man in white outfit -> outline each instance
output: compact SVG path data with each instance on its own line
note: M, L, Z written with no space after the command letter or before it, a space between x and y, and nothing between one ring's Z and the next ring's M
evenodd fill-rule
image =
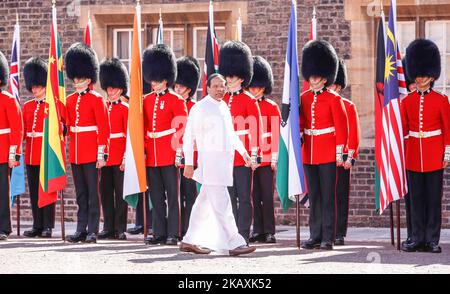
M181 251L207 255L212 250L234 256L253 252L257 248L248 246L244 238L239 234L232 210L232 206L227 187L233 185L233 166L235 150L243 157L247 166L251 166L251 159L241 141L234 131L232 119L229 109L223 99L226 89L226 79L219 74L212 74L207 81L208 95L192 107L185 130L183 141L183 149L185 157L185 164L184 177L193 179L203 185L192 209L188 229L180 246ZM195 145L198 151L198 166L194 172L193 163Z

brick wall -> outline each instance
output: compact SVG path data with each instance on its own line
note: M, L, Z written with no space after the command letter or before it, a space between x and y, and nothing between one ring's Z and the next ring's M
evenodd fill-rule
M285 53L287 38L288 23L290 12L290 1L284 0L250 0L248 4L248 23L243 26L243 39L252 48L253 54L265 56L272 65L275 78L274 92L271 98L279 102L282 92ZM22 65L30 56L40 56L46 58L48 54L50 23L51 19L51 1L33 0L1 0L0 5L0 14L5 16L0 21L0 50L10 59L11 45L16 12L19 12L22 36L22 53L21 57ZM332 43L335 47L340 57L348 59L352 58L350 24L345 20L343 0L298 0L298 44L299 52L309 37L309 25L314 4L316 5L318 22L318 35ZM384 216L377 216L374 209L373 192L374 155L372 148L362 148L359 159L353 171L350 205L350 226L388 226L388 219ZM73 2L68 0L57 1L58 17L58 27L61 37L63 53L74 42L83 40L83 30L79 28L79 22L77 16L69 16L67 12L67 5ZM70 166L68 166L68 185L65 192L65 217L69 220L76 220L76 204ZM450 227L450 176L446 173L445 178L443 226ZM136 2L133 0L93 0L78 2L83 5L105 4L129 5ZM295 223L294 209L290 209L287 213L282 212L277 201L277 217L278 223ZM143 4L167 3L208 2L208 0L143 0ZM22 200L22 219L27 220L31 219L31 212L29 206L28 195L23 195ZM24 100L31 98L27 92L22 77L21 84L21 93ZM301 224L307 224L307 210L301 209ZM343 94L347 97L351 97L351 89L347 88ZM68 94L72 90L70 82L66 81ZM134 214L130 208L129 220L134 219ZM228 2L223 0L216 2Z

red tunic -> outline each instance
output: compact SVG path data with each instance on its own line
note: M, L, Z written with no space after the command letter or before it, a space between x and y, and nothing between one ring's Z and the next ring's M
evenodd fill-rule
M108 108L110 120L111 130L110 140L109 155L107 162L107 166L113 166L122 164L126 146L126 140L128 117L128 111L129 107L127 103L120 100L113 102L108 102Z
M226 93L223 100L228 104L234 123L234 128L245 147L250 156L252 151L258 151L260 144L260 135L261 113L256 99L248 92L242 90L235 93ZM234 160L234 166L245 166L245 162L236 150Z
M312 165L329 163L336 161L336 146L340 145L345 146L347 142L348 132L348 127L346 114L344 104L340 96L333 92L326 90L319 94L315 97L311 89L301 94L300 121L300 128L304 138L303 151L303 163ZM334 127L334 131L319 135L313 135L306 134L306 130L322 130Z
M275 102L269 99L263 97L262 99L257 99L260 110L262 119L261 151L262 153L262 159L261 166L267 166L271 164L273 154L278 154L280 131L281 115L279 107Z
M356 107L354 103L348 99L342 98L347 113L348 129L349 130L347 143L343 153L347 153L345 154L351 153L353 154L352 158L355 159L357 158L360 141L360 126L359 119Z
M144 122L145 140L146 166L151 167L167 166L175 164L176 149L181 149L181 140L187 120L187 108L184 99L174 92L170 90L166 90L159 95L153 92L144 97Z
M77 92L69 96L68 95L66 104L68 132L70 137L69 152L69 162L75 164L82 164L96 162L97 160L98 146L106 146L105 153L108 153L110 133L110 125L107 106L103 97L99 94L92 90L80 96ZM96 128L96 130L90 131L80 131L84 128Z
M23 132L23 121L21 109L19 104L15 98L7 92L1 90L0 95L0 164L4 163L8 163L9 155L9 151L11 146L17 146L16 155L21 155Z
M24 131L24 138L26 142L25 153L25 165L40 165L41 161L41 156L42 142L44 127L44 116L45 110L48 106L45 100L37 101L33 99L25 102L23 109ZM62 124L66 124L66 113L64 105L57 100L56 105L57 105ZM62 148L63 155L65 155L65 147Z
M430 172L442 169L445 147L450 145L450 118L449 114L450 110L448 97L432 90L421 98L421 95L417 92L412 92L402 100L401 107L402 120L404 136L408 136L406 152L406 169L415 172ZM419 132L429 132L433 131L439 133L439 129L441 134L428 137L421 137Z

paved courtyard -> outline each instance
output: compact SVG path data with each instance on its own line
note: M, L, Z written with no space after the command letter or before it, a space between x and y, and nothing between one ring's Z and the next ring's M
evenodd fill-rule
M295 227L279 226L277 232L278 243L272 245L258 244L256 252L248 256L232 257L215 254L201 256L180 252L176 246L148 246L143 243L143 235L133 236L129 235L128 241L101 240L96 244L70 244L61 241L59 227L54 230L55 238L49 240L45 239L18 237L12 235L8 241L0 243L0 274L27 273L50 273L61 274L76 273L91 274L118 273L179 274L215 273L226 274L272 274L288 273L292 274L309 273L350 273L359 274L372 273L397 274L414 273L450 273L450 230L443 230L441 240L443 254L415 253L398 252L390 243L389 229L361 228L350 228L346 241L346 245L329 252L317 250L309 251L295 249ZM66 232L72 233L75 227L72 222L66 225ZM307 228L302 228L301 236L304 241L308 236ZM27 228L30 224L24 224L23 229ZM407 233L402 231L403 237Z

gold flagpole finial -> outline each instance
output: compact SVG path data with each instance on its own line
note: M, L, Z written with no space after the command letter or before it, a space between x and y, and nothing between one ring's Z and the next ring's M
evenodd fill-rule
M18 25L19 21L19 14L20 13L16 12L16 22Z
M317 14L316 11L316 7L314 4L313 9L313 17L315 18Z
M380 0L381 12L384 12L383 4L383 0Z
M160 8L159 11L159 17L161 21L162 18L162 8Z
M52 0L52 5L55 6L56 4L56 0Z
M140 5L141 0L140 2L140 0L136 0L136 4L139 5Z

